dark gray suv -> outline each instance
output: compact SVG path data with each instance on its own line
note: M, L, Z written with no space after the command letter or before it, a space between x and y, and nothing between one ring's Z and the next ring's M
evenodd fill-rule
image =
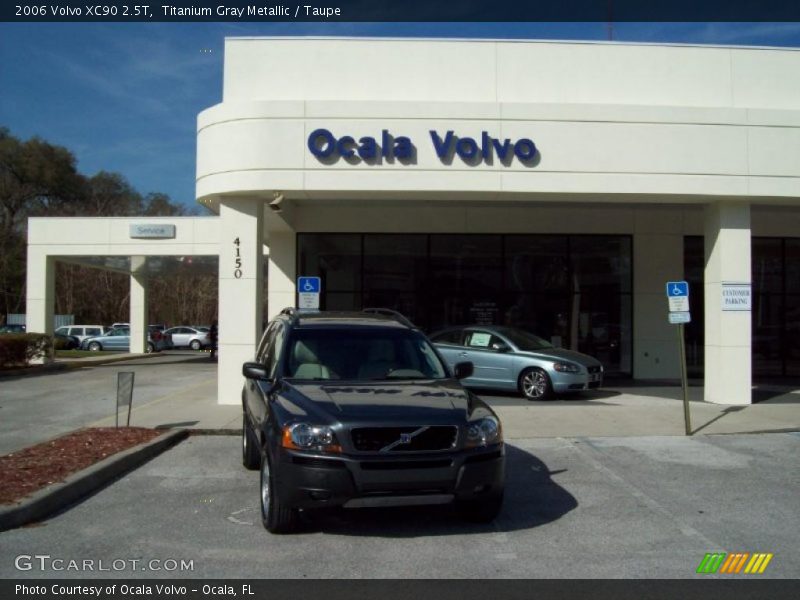
M450 369L427 338L402 316L367 313L300 313L288 308L268 325L257 351L256 361L244 364L242 453L244 467L260 470L260 499L263 525L274 534L293 530L298 511L334 506L347 508L456 503L467 518L484 521L495 519L503 500L505 454L499 418L476 396L463 388L458 380L472 374L472 363L459 363Z

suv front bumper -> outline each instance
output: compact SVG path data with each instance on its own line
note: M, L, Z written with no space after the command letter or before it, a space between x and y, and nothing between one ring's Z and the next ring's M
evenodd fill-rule
M345 506L349 507L433 504L489 498L503 492L505 449L503 443L489 447L446 453L432 453L402 456L362 455L357 456L325 455L278 448L276 459L271 464L277 493L282 503L293 508L310 508L332 506Z

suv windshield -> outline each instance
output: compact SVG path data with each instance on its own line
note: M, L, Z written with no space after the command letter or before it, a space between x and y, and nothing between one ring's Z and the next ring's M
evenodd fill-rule
M419 332L389 328L349 328L320 328L294 329L287 345L284 373L287 378L308 379L376 380L395 379L442 379L449 375L428 341Z

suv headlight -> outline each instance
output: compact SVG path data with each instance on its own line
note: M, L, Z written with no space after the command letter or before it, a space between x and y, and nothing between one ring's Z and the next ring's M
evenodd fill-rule
M468 423L466 431L466 440L465 447L483 447L503 441L501 428L499 420L494 417L485 417Z
M558 372L575 373L580 373L580 368L578 365L571 363L556 362L553 366L554 370Z
M285 426L284 427L281 441L281 445L285 448L305 450L317 450L327 452L342 452L332 428L325 426L313 426L307 423L301 422Z

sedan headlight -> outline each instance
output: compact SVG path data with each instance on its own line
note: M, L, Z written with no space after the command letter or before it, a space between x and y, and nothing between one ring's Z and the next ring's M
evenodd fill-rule
M281 445L285 448L305 450L315 450L327 452L342 452L332 428L325 426L313 426L310 424L301 422L285 426L284 427L281 441Z
M467 424L466 439L465 447L483 447L497 443L502 442L502 433L499 420L494 417L484 417L475 421L472 421Z
M558 372L575 373L580 373L580 368L578 365L571 363L556 362L553 366L554 370Z

